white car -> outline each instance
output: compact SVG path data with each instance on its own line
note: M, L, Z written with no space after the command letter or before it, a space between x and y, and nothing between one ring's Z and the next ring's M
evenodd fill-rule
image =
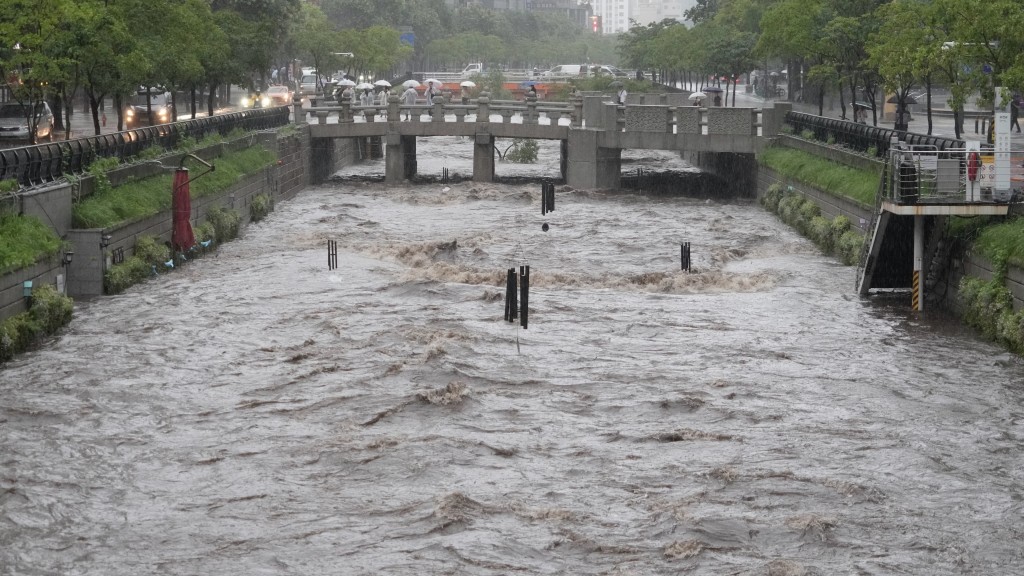
M35 143L44 140L52 140L54 118L49 106L46 102L36 102L34 111L30 114L29 105L15 102L8 102L0 105L0 140L12 140L29 142L32 131L29 126L34 120Z
M313 74L306 74L301 77L299 81L299 87L298 87L300 95L305 95L316 94L319 88L317 75Z

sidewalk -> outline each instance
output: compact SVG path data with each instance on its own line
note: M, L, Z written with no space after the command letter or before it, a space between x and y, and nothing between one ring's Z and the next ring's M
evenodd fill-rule
M952 115L932 113L932 135L952 138L956 138ZM909 132L928 135L928 115L923 102L912 107L912 117L909 123ZM736 106L762 106L766 104L765 99L745 91L746 85L737 85ZM977 123L979 133L975 133L975 118L967 118L963 123L963 132L960 138L966 141L974 140L985 141L985 134L981 132L981 121ZM1011 136L1011 146L1014 151L1024 151L1024 134L1012 129ZM819 115L817 104L793 103L793 110L814 115ZM837 106L830 107L827 102L823 111L825 117L841 118L841 109ZM879 119L877 127L893 129L893 121L881 121L881 110L879 110ZM933 111L945 102L941 99L937 102L933 100ZM848 104L847 111L847 118L852 118L852 109ZM869 125L872 125L869 110L867 120ZM1024 129L1024 117L1019 121ZM944 106L940 110L949 111Z

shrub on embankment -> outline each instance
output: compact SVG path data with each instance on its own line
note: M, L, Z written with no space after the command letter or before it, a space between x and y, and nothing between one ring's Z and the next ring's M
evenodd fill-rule
M60 328L69 323L72 317L73 305L72 299L57 292L53 286L46 284L34 288L29 310L0 322L0 363L8 361L18 354L29 350L47 336L57 332Z
M138 180L113 188L104 189L75 204L73 208L73 225L77 228L106 228L122 223L146 218L171 209L172 175L166 174ZM225 154L214 161L216 169L190 183L191 198L199 198L219 192L236 183L244 177L270 165L276 160L276 154L261 147L252 147Z
M799 181L815 188L835 195L849 198L869 206L874 204L880 176L877 171L859 169L839 164L803 151L784 147L768 147L757 157L760 163L787 178Z
M203 254L213 245L236 238L240 230L241 216L237 211L221 207L212 209L207 214L207 219L201 224L194 227L193 232L198 245L186 255L180 254L172 254L170 246L154 237L146 236L139 237L135 244L132 256L119 263L108 268L104 276L104 292L111 295L121 293L129 287L190 260Z
M863 235L852 228L850 220L846 217L841 215L829 220L822 216L819 206L809 199L800 194L788 191L779 183L771 185L761 199L762 205L768 210L776 214L785 222L810 239L826 253L838 257L846 266L858 263L863 243Z
M991 260L996 269L992 280L986 281L966 275L959 284L958 297L962 306L964 322L976 328L986 337L1002 345L1017 354L1024 354L1024 310L1014 313L1012 296L1005 284L1008 267L1008 254L1004 251L999 251Z

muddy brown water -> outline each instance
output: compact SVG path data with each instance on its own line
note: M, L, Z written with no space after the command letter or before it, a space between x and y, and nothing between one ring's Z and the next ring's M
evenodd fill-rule
M459 184L386 187L382 184L344 183L310 188L212 255L118 295L77 305L73 324L49 345L0 368L0 574L836 574L1020 574L1022 535L1024 371L1019 361L937 313L912 314L905 302L872 303L853 296L854 269L837 264L756 205L559 189L556 212L540 216L540 186ZM526 331L502 320L504 271L519 264L531 265L530 324ZM692 242L694 274L679 271L679 242ZM340 269L327 271L325 244L337 239Z

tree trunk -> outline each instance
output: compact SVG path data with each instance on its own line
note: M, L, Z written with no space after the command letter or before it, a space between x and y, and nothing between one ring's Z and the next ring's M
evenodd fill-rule
M124 104L122 95L119 93L115 93L113 97L114 105L116 109L117 117L117 131L124 131Z
M841 114L840 118L846 121L846 110L845 95L843 89L843 81L841 78L839 81L839 91Z
M928 125L927 134L932 136L933 132L932 98L931 88L932 90L931 75L927 74L925 77L926 97L927 121Z
M214 116L214 108L215 96L217 88L217 84L211 84L209 87L209 91L207 99L207 110L208 116Z
M90 92L88 95L88 103L93 121L94 133L96 135L101 135L101 127L99 115L99 102L95 96Z
M191 112L191 119L195 120L196 116L197 92L196 85L192 83L190 91L191 102L190 106Z

